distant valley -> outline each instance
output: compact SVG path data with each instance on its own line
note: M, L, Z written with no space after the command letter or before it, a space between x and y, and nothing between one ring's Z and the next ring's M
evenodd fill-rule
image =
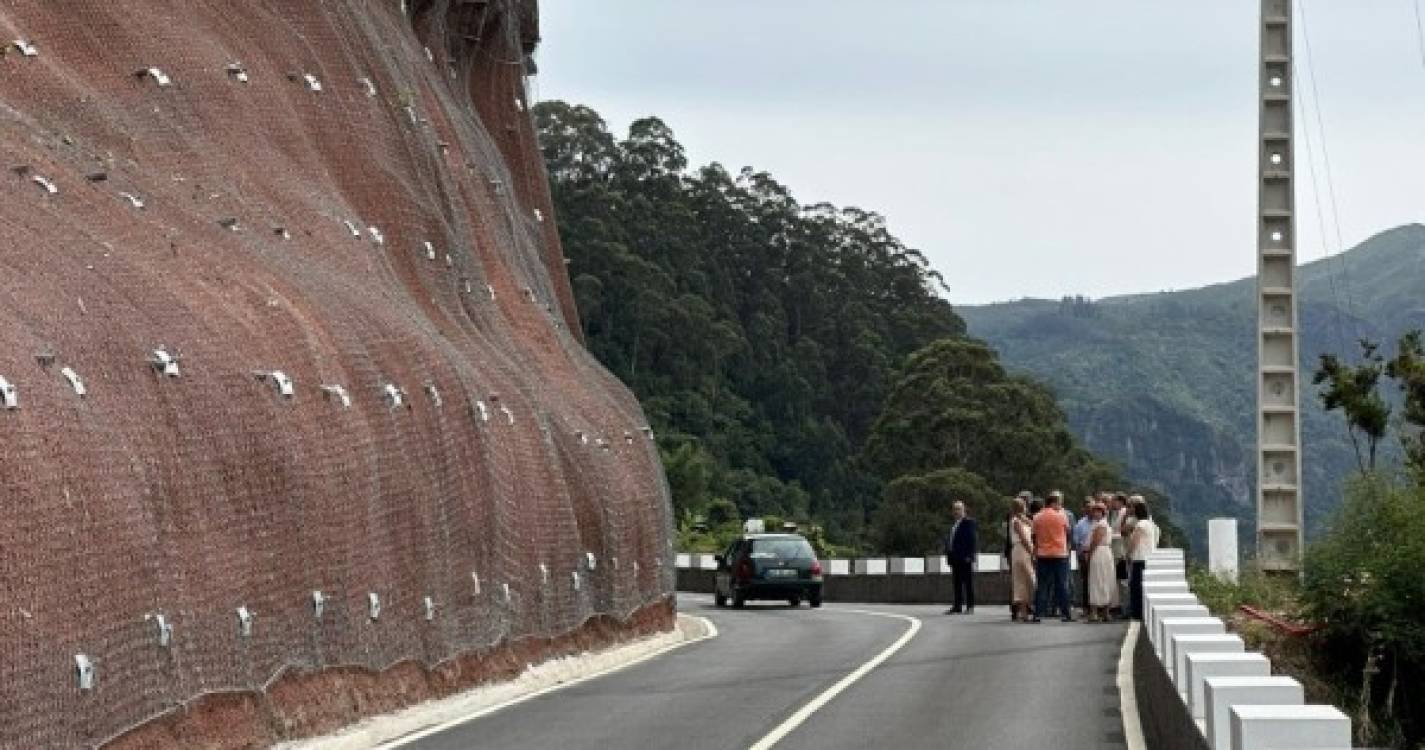
M1254 463L1255 279L1249 278L1198 289L1101 299L1028 300L957 308L972 333L997 348L1008 367L1031 375L1053 386L1076 434L1097 454L1119 462L1134 480L1154 486L1173 498L1174 510L1199 549L1205 549L1205 519L1232 515L1242 519L1244 537L1250 539L1254 508ZM1380 341L1388 354L1402 331L1425 326L1425 225L1408 225L1381 233L1344 254L1306 264L1299 269L1305 497L1308 533L1319 532L1341 500L1340 485L1356 465L1342 417L1323 413L1310 377L1322 352L1355 357L1357 337ZM1385 460L1394 460L1399 447L1391 442Z

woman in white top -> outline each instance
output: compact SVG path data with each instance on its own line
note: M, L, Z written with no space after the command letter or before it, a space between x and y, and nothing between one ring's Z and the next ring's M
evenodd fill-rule
M1091 508L1092 529L1086 558L1088 562L1088 596L1090 611L1089 621L1107 622L1109 618L1109 608L1114 605L1116 590L1118 586L1111 543L1112 532L1105 518L1108 509L1101 503L1096 503Z
M1131 562L1130 579L1130 614L1136 620L1142 620L1142 581L1147 559L1157 547L1159 539L1159 531L1151 518L1146 502L1140 500L1132 504L1131 511L1136 521L1127 540L1127 552Z

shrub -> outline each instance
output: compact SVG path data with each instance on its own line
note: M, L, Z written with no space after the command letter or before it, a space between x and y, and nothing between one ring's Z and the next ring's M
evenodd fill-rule
M1194 568L1189 575L1192 590L1213 613L1225 617L1233 616L1240 606L1245 605L1291 617L1298 613L1299 605L1300 587L1296 579L1264 572L1250 560L1242 567L1236 583L1222 579L1201 568Z
M1359 738L1365 742L1393 741L1412 747L1425 740L1425 715L1404 707L1425 705L1425 562L1425 488L1398 486L1380 475L1367 474L1347 485L1346 498L1329 533L1309 548L1304 567L1303 602L1306 614L1323 625L1322 635L1328 664L1338 679L1361 685L1357 694Z
M922 475L902 476L887 485L880 505L873 516L871 527L872 540L878 553L897 555L918 555L940 552L943 538L953 526L951 511L954 500L964 501L970 516L978 520L980 550L994 552L1002 546L1003 536L1002 529L1006 503L980 476L961 469L947 469Z

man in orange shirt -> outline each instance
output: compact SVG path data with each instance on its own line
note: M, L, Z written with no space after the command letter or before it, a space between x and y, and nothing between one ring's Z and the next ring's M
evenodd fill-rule
M1056 490L1049 494L1046 507L1033 518L1033 531L1036 559L1037 588L1036 597L1036 614L1029 622L1040 623L1039 613L1048 612L1047 606L1051 587L1064 622L1073 622L1069 601L1068 582L1070 570L1069 557L1069 537L1070 529L1067 517L1062 510L1063 494Z

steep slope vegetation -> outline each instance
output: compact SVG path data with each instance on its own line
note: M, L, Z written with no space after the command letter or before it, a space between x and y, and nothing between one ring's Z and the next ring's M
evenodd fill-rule
M734 175L716 163L692 170L673 132L656 117L637 120L621 140L588 108L550 100L535 110L589 349L638 393L657 429L675 505L685 530L701 515L726 535L736 532L738 515L813 519L833 544L914 555L934 550L954 499L966 500L985 517L1000 515L1005 497L1025 488L1081 493L1120 485L1116 473L1080 448L1052 397L1036 383L1006 375L991 349L964 336L964 324L943 298L942 280L922 256L889 233L884 218L863 209L801 204L770 175L746 167ZM683 541L715 548L720 534L686 535Z
M743 517L769 515L821 519L842 540L859 534L876 493L875 480L855 462L899 365L911 352L937 339L962 335L965 325L939 295L938 277L919 253L890 234L882 217L861 209L801 204L770 175L747 168L734 175L716 163L692 170L671 129L654 117L634 122L625 139L615 139L594 110L562 102L542 102L535 112L589 349L637 392L659 434L677 509L691 516L705 514L713 500L731 501Z

